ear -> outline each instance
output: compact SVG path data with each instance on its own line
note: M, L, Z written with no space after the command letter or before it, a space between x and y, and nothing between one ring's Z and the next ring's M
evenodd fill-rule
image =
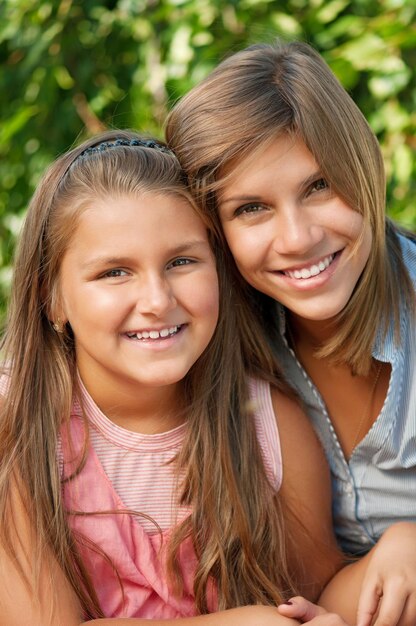
M67 323L68 319L66 315L64 304L59 289L58 284L55 284L54 286L46 296L44 300L45 304L46 315L52 324L56 324L64 326Z

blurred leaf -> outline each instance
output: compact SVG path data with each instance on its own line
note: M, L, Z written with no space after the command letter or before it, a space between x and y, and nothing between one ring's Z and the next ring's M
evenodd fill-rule
M34 106L30 107L25 107L23 106L0 126L0 149L6 145L14 135L15 135L24 127L28 120L38 112L38 107Z
M325 24L333 21L343 10L349 4L349 0L333 0L323 4L321 9L316 13L316 19L320 22Z
M366 33L341 46L337 50L337 54L341 57L347 60L359 71L376 68L383 62L387 51L385 42L378 36L373 33Z

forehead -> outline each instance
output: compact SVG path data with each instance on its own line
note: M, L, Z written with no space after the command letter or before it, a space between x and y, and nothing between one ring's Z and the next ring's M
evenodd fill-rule
M204 223L191 204L186 198L175 194L146 191L137 194L118 196L113 196L92 200L86 204L84 209L79 216L76 227L68 247L68 251L82 248L87 250L91 247L130 246L145 246L150 239L154 245L166 244L170 241L178 241L193 235L207 240L207 229Z
M301 178L308 176L318 168L316 160L301 138L293 134L285 133L262 143L242 158L230 162L221 172L222 177L220 190L218 195L220 202L230 190L235 191L242 187L247 188L255 182L267 182L271 178L281 178L283 182L294 176Z

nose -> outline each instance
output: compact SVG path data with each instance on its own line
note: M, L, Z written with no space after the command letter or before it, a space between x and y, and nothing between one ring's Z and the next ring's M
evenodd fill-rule
M156 317L161 317L174 308L177 304L172 287L167 279L162 276L151 276L143 277L138 278L138 289L136 305L136 309L143 315L152 315Z
M273 249L280 254L293 255L300 255L310 251L324 239L324 230L314 216L309 215L307 211L302 211L293 206L285 206L280 209L275 217Z

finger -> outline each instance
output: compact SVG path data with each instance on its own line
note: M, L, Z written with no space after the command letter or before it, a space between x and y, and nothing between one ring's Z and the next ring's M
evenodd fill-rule
M357 626L370 626L373 618L376 613L379 606L381 593L378 586L373 584L364 584L360 594L357 611Z
M402 583L398 582L395 584L391 584L383 590L383 596L380 600L379 607L379 611L373 626L396 626L398 623L405 608L408 596L408 592L404 590Z
M401 615L400 620L400 626L414 626L416 623L416 592L412 592L407 598L405 607Z
M309 621L320 615L326 615L326 610L300 596L297 596L292 598L287 602L278 606L279 613L287 617L295 618L303 622Z

